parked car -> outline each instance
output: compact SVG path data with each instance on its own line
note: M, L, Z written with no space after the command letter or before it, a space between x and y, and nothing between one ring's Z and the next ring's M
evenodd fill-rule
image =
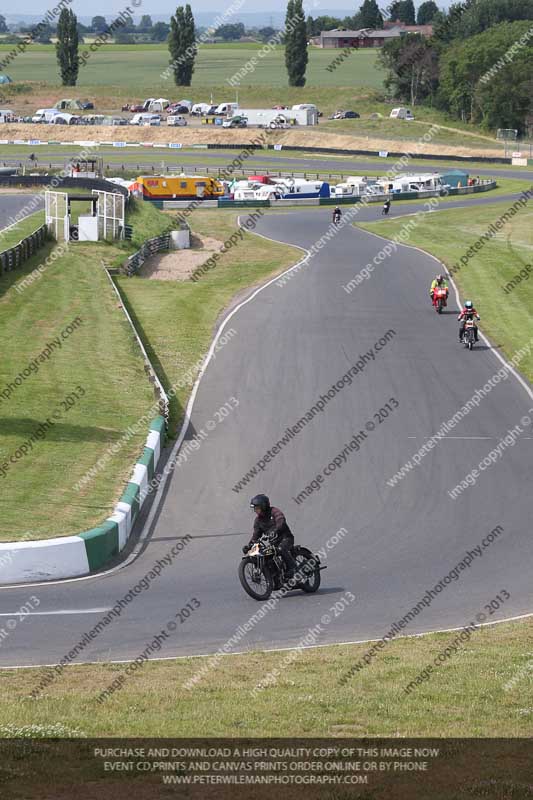
M247 127L248 121L246 117L239 116L237 115L223 121L222 127L227 128L242 128Z
M351 111L344 111L340 110L329 116L329 119L353 119L360 118L360 116L357 112Z
M127 104L123 106L122 107L121 111L128 111L134 113L138 113L143 112L144 108L144 104Z
M128 123L128 119L122 117L116 116L112 116L109 123L110 124L114 126L120 126L127 125Z
M169 106L166 110L167 115L174 115L178 114L181 115L185 114L189 114L189 110L188 107L180 105L176 105L172 106Z
M82 110L90 110L94 109L94 103L86 99L81 101L80 100Z

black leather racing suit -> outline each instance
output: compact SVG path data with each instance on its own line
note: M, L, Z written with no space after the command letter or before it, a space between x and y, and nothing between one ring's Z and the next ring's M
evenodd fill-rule
M270 507L268 510L256 516L251 542L256 542L260 537L266 533L275 533L276 537L275 541L283 558L287 570L292 573L296 570L296 562L292 555L291 550L294 544L294 537L286 521L284 514L277 507Z

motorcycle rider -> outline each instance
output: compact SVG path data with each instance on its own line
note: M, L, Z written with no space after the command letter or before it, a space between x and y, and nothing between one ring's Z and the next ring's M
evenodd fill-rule
M385 215L388 215L390 208L391 202L390 197L389 199L388 196L383 205L383 209L382 213Z
M336 206L333 212L333 222L334 224L338 224L341 218L341 214L342 214L341 210L339 206Z
M253 543L259 540L262 535L269 533L275 537L275 542L285 563L288 579L293 578L297 564L290 550L294 545L294 537L287 523L284 515L278 508L271 506L269 498L263 494L258 494L251 499L250 506L256 514L256 518L254 522L252 538L249 544L243 547L243 553L246 553Z
M465 323L467 319L473 319L474 317L478 320L480 320L477 310L474 307L472 301L468 300L464 302L464 306L458 318L461 323L459 334L459 342L462 343L465 329ZM478 342L478 329L477 325L474 325L475 341Z
M448 285L444 276L440 274L436 276L436 277L432 282L429 292L430 296L432 300L433 304L435 304L434 299L434 291L437 287L446 289L446 300L448 299L449 293Z

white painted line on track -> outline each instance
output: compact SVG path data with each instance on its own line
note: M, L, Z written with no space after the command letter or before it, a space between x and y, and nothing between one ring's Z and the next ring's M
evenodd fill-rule
M281 652L292 651L296 649L310 650L351 645L370 644L381 640L381 638L334 642L302 647L298 643L293 646L265 648L259 652ZM435 634L448 633L462 631L464 626L451 628L441 629L419 633L402 635L397 636L392 642L402 639L409 639L425 637ZM148 661L159 662L181 660L193 658L212 658L218 651L210 653L205 653L185 655L177 655L149 658ZM478 624L477 628L482 628L532 618L533 612L507 618ZM130 664L132 659L121 659L106 661L88 661L72 663L68 667L77 667L91 665L118 664ZM54 667L57 663L49 663L45 664L15 665L6 666L0 664L0 670L35 669ZM248 650L231 652L222 654L229 656L248 655L259 650L256 644Z
M72 615L106 613L112 610L111 606L110 608L101 608L73 610L67 609L63 610L41 611L34 611L23 614L24 618L31 616L65 615ZM0 613L0 617L14 617L21 614L20 609L11 613L5 612Z

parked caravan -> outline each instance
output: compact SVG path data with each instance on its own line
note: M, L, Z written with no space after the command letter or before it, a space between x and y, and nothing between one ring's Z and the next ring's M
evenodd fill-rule
M322 181L308 181L303 179L288 177L290 178L278 178L276 186L281 187L282 199L301 198L330 198L330 186L328 182Z
M430 173L426 174L411 174L399 175L392 181L392 193L401 193L426 191L431 192L440 192L444 187L441 175L437 173Z
M390 119L401 119L410 121L415 119L410 109L403 107L399 107L393 109L390 114Z
M133 185L133 192L147 200L213 199L224 196L224 188L222 182L210 177L180 175L178 176L139 176Z
M199 117L207 115L211 108L211 104L207 103L195 103L190 110L190 114L194 116L199 116Z
M170 105L171 101L163 98L158 99L154 100L149 104L147 111L153 113L162 112Z
M348 176L345 182L339 183L335 186L331 188L331 195L335 197L358 196L362 196L370 192L371 187L377 184L377 179L364 176Z
M81 117L65 112L60 113L56 113L54 117L49 120L49 124L70 125L78 124Z

